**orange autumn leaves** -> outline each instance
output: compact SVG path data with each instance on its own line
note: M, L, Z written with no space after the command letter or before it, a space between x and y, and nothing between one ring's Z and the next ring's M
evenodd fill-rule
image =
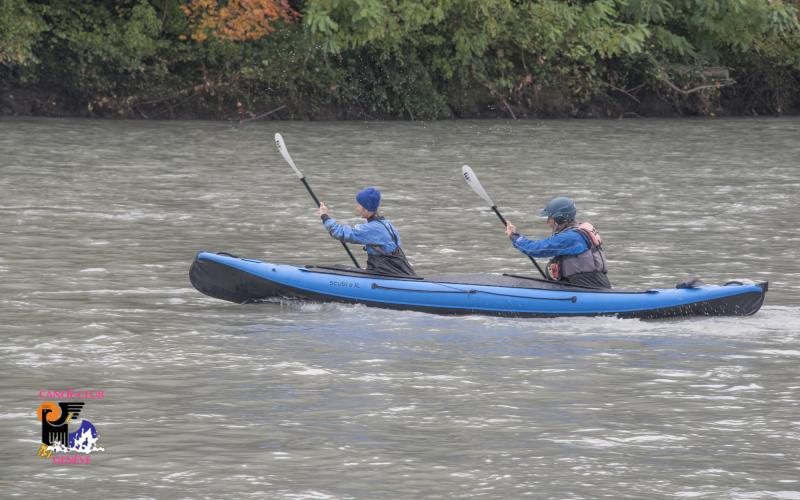
M226 2L221 2L217 0L190 0L181 6L181 10L188 17L191 39L197 41L204 41L210 36L223 41L243 41L259 39L274 30L270 23L277 20L291 21L300 15L289 6L287 0L230 0Z

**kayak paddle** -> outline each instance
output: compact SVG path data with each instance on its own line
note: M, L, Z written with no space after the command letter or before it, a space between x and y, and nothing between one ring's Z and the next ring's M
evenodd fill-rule
M302 172L298 169L288 151L280 133L275 133L275 143L280 153L284 159L294 171L307 190L310 195L318 207L322 204L320 202L306 180L306 179ZM357 268L361 268L357 261L344 241L340 241L352 261Z
M483 200L487 202L490 207L498 217L505 227L507 226L507 222L497 208L495 204L481 184L473 170L467 165L463 165L462 169L462 173L467 183ZM542 276L547 280L549 280L535 259L531 256L528 256Z

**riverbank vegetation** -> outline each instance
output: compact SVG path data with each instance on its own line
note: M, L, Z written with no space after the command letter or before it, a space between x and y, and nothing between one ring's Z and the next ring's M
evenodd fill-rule
M800 114L800 0L181 0L71 1L3 0L0 10L0 114L155 118L290 119L429 119L459 117L512 117L723 115Z

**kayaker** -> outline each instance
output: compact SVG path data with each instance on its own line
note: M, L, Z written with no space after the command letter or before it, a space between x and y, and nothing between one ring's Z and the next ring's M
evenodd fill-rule
M366 219L366 223L352 226L337 223L329 214L329 210L325 204L321 203L318 212L325 227L333 238L346 242L363 245L368 255L367 262L367 269L383 274L416 276L401 247L400 235L391 223L378 213L378 209L382 194L372 186L360 191L356 195L356 214Z
M587 287L611 289L611 284L607 276L607 261L602 249L602 240L599 234L590 223L576 223L576 207L571 199L564 197L556 197L551 200L539 214L539 218L545 218L548 225L552 230L552 236L539 240L532 240L518 233L516 227L509 222L506 228L506 233L511 239L513 246L523 253L532 257L552 257L547 266L548 277L553 280Z

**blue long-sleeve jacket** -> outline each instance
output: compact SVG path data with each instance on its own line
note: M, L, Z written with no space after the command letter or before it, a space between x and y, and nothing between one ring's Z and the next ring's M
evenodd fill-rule
M590 248L586 240L578 231L572 230L566 230L550 237L539 240L531 240L524 236L517 234L513 234L512 239L513 246L525 254L534 257L552 257L562 255L574 255L581 254Z
M368 254L388 254L394 251L401 243L399 233L389 221L382 218L372 218L365 223L352 226L337 223L333 218L328 216L324 218L324 226L329 232L332 237L338 240L366 246Z

